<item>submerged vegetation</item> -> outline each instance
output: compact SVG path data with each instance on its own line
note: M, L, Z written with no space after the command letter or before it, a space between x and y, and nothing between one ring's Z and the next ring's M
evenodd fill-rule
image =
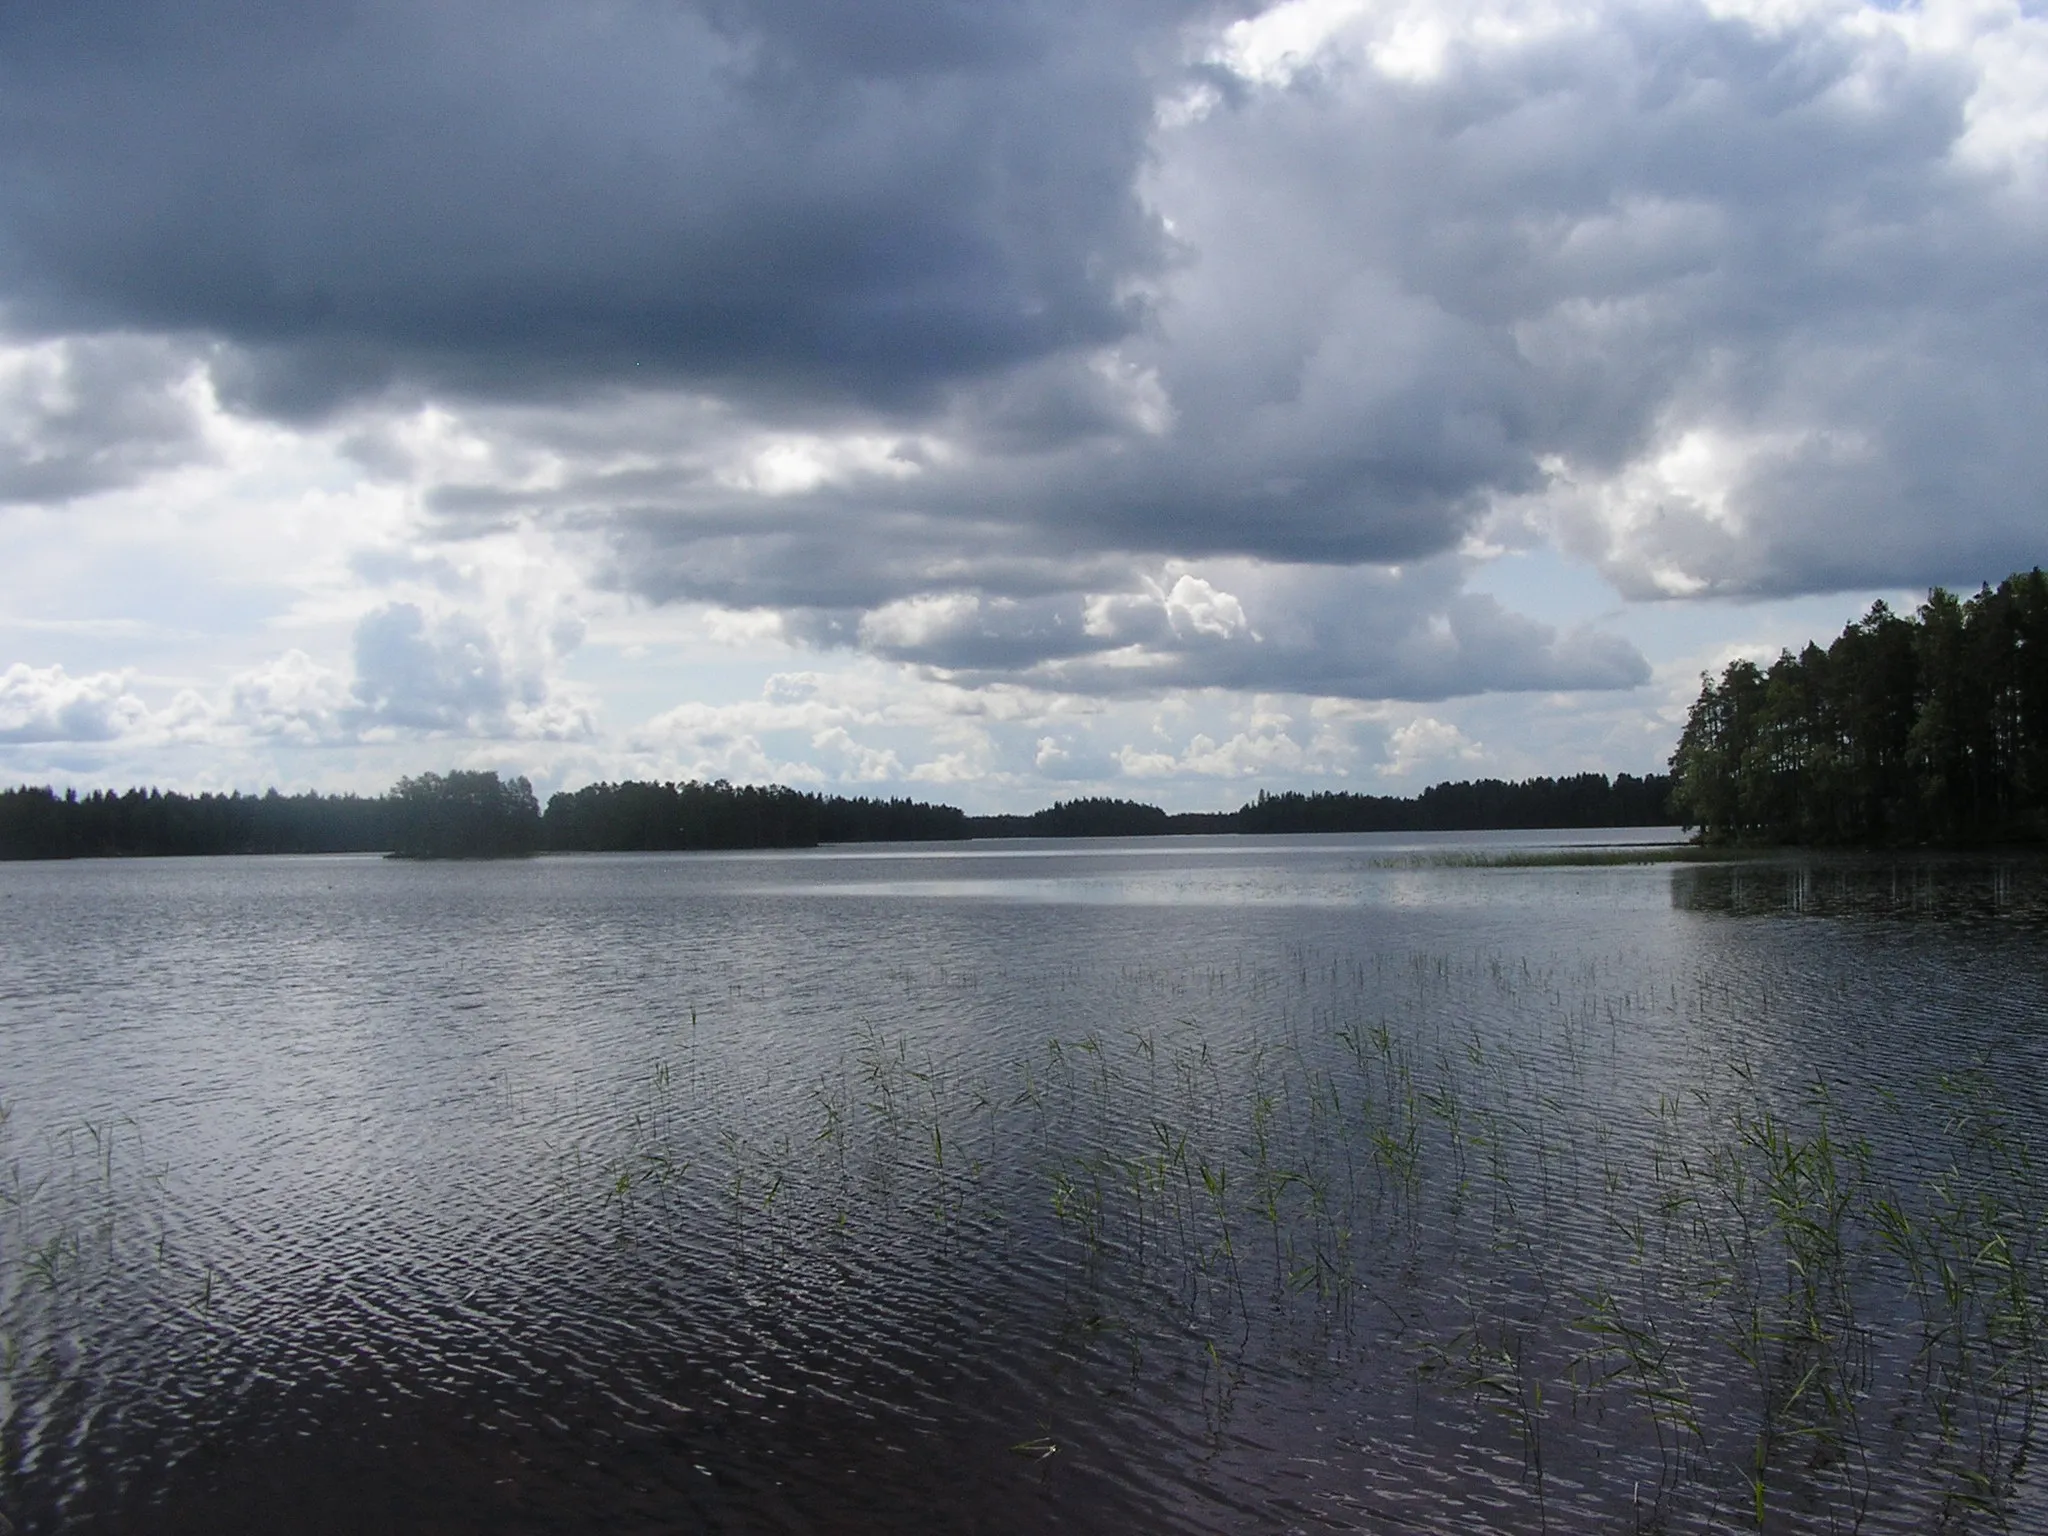
M2039 841L2048 836L2048 579L2038 567L1962 600L1938 587L1912 618L1896 615L1880 602L1829 645L1784 653L1767 669L1740 659L1703 684L1672 760L1674 807L1686 824L1699 826L1707 840L1818 844L1874 844Z
M640 1116L593 1182L629 1226L673 1219L723 1190L736 1254L773 1275L797 1253L922 1224L953 1253L1002 1249L1033 1215L1003 1208L1011 1190L1050 1213L1059 1236L1065 1306L1048 1347L1079 1380L1143 1395L1194 1379L1209 1431L1223 1447L1247 1382L1293 1376L1321 1414L1349 1414L1448 1462L1516 1528L2005 1529L2027 1483L2048 1365L2048 1191L2028 1128L1989 1070L1963 1066L1905 1094L1854 1076L1775 1082L1737 1047L1692 1055L1652 1101L1620 1098L1629 1036L1655 1014L1711 1011L1716 983L1699 976L1694 995L1572 996L1575 981L1519 961L1420 955L1330 966L1358 1005L1224 1043L1198 1027L1052 1038L999 1073L973 1073L876 1029L808 1088L810 1130L759 1137L735 1113L711 1157L693 1164L673 1110ZM1502 1040L1452 1023L1477 992L1553 1011L1544 1039ZM1051 1410L1018 1454L1056 1454L1059 1414ZM1416 1430L1410 1399L1428 1393L1437 1428Z
M1921 1079L1891 1060L1789 1072L1771 1058L1776 1003L1769 983L1733 992L1724 971L1660 972L1484 953L1335 956L1299 951L1287 965L1123 982L1134 1005L1165 985L1178 1018L1134 1006L1134 1028L1060 1030L983 1055L848 1018L838 1045L792 1073L733 1072L691 1012L575 1140L548 1142L556 1173L528 1239L572 1264L564 1233L610 1248L698 1306L728 1286L756 1318L895 1306L898 1287L941 1309L982 1307L984 1344L1044 1385L1008 1442L1021 1466L1084 1456L1091 1403L1124 1401L1217 1476L1299 1420L1338 1425L1334 1486L1418 1526L1444 1496L1483 1506L1496 1530L1997 1530L2035 1527L2043 1506L2032 1476L2048 1360L2048 1198L2030 1087L1970 1061ZM195 1330L222 1350L246 1332L262 1269L215 1262L175 1222L134 1127L86 1125L0 1146L0 1295L9 1445L30 1444L78 1371L76 1318L110 1310L138 1274L167 1293L153 1328ZM734 1009L732 1039L758 1026Z
M1740 853L1690 842L1521 848L1446 848L1406 856L1405 861L1416 867L1477 868L1584 868L1662 864L1727 863L1736 858L1768 858L1770 850L1752 850Z

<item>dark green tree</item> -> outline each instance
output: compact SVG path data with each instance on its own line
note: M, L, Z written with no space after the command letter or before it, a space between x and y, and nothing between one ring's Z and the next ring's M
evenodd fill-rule
M1937 587L1912 618L1901 618L1880 602L1828 646L1783 653L1766 673L1748 661L1732 662L1718 678L1704 678L1671 762L1676 813L1710 840L1869 844L2037 839L2048 831L2048 581L2037 568L1963 600Z
M541 813L529 781L523 777L503 782L495 772L455 770L445 775L430 773L399 780L390 793L394 834L392 852L396 857L437 859L514 857L536 853L541 845Z

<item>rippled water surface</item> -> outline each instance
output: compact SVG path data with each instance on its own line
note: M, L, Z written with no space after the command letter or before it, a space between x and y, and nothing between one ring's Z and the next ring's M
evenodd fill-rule
M1286 1530L1709 1530L2048 1529L2032 1448L2048 1344L2040 1178L2048 1027L2048 883L2038 862L1997 858L1548 864L1549 835L1019 844L438 865L341 858L0 865L0 1511L21 1531Z

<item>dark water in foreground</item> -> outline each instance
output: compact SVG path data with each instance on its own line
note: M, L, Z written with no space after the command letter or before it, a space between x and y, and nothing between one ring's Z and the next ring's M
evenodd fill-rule
M561 859L465 868L340 858L0 867L0 1509L23 1531L1706 1530L1776 1530L2048 1529L2033 1447L2048 1340L2041 1176L2048 1041L2048 881L2038 863L1961 860L1576 868L1443 865L1437 854L1504 840L1339 838Z

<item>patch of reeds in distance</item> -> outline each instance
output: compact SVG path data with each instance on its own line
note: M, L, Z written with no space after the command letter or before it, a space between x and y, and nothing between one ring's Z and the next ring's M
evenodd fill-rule
M1714 848L1695 843L1620 845L1492 849L1457 849L1407 855L1388 862L1414 868L1531 868L1612 867L1664 864L1712 864L1755 861L1781 854L1783 850Z

